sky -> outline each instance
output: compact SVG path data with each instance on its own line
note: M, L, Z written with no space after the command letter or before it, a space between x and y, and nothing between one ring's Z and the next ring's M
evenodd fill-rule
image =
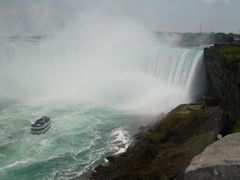
M240 27L240 1L238 0L131 0L131 3L127 4L133 9L134 9L135 13L142 17L154 29L162 31L179 32L197 32L200 30L200 26L202 26L202 31L209 32L230 32L239 33ZM128 0L124 0L127 2ZM136 3L138 4L136 7Z
M239 33L240 27L240 0L0 0L0 35L11 34L9 35L28 34L51 34L64 29L72 21L81 18L81 12L90 13L101 12L110 16L123 16L127 18L131 18L143 23L152 30L156 31L173 32L199 32L201 26L203 32L228 32Z

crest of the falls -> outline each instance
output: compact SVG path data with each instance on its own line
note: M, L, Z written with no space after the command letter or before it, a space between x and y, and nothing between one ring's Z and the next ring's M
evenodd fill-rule
M203 51L201 49L187 48L177 48L161 47L157 47L152 50L149 54L145 65L146 70L145 68L146 73L151 75L158 79L158 80L164 84L168 85L175 86L188 90L191 88L191 83L193 83L194 76L196 75L196 70L201 64ZM200 74L201 77L204 74Z

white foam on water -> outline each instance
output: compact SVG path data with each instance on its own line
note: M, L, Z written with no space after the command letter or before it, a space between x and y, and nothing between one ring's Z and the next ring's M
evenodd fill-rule
M119 154L125 152L127 148L131 142L130 136L128 132L128 131L122 129L122 128L118 128L114 130L113 130L110 135L109 140L109 145L108 145L113 152L116 152L113 154Z
M32 162L33 162L33 159L29 159L31 158L24 160L16 161L10 164L9 164L6 166L0 168L1 171L9 168L13 168L17 166L18 166Z

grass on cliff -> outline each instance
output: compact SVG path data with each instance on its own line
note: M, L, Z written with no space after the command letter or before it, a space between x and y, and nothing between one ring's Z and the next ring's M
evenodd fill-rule
M201 123L200 119L204 117L204 110L200 107L202 106L197 107L193 106L183 105L179 107L178 106L177 112L176 112L168 117L166 119L161 125L156 133L150 135L149 137L153 142L166 141L166 140L172 133L178 135L176 134L186 135L194 133L195 130Z
M140 179L149 180L156 179L167 180L172 179L179 180L184 178L184 171L195 155L197 155L204 150L204 148L212 142L212 136L213 126L209 125L209 118L210 114L204 109L202 105L180 105L174 110L163 120L146 134L145 139L145 146L143 146L143 151L139 154L135 151L136 158L129 162L129 166L125 166L118 168L115 175L121 179L130 179L127 177L135 177L132 179Z
M220 49L221 56L222 55L223 55L225 59L232 61L239 61L240 63L240 46L235 46L231 45L233 46L228 46Z
M210 142L208 134L197 132L200 125L205 117L204 110L200 107L192 107L185 105L179 107L175 113L171 115L164 121L156 132L149 134L148 138L152 141L157 149L161 152L157 158L153 159L150 163L143 166L139 171L133 172L146 179L151 179L151 174L161 174L161 179L169 179L169 176L179 176L179 172L183 172L194 156L200 153ZM188 111L191 107L192 111Z
M189 138L185 143L181 144L170 142L165 143L158 146L159 148L163 150L163 153L159 157L154 159L151 163L147 165L138 171L136 173L143 177L151 176L151 174L158 174L159 170L161 173L161 178L164 179L164 177L168 177L170 173L171 174L174 175L172 174L178 175L179 171L184 171L186 167L187 167L194 156L202 152L205 148L210 142L208 135L202 134L204 135L200 135L193 137Z
M234 127L233 132L234 133L240 132L240 118L236 123Z

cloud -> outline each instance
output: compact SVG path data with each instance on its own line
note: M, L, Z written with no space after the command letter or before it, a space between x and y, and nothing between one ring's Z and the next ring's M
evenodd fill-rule
M231 0L201 0L205 3L215 4L222 3L227 4L231 2Z

